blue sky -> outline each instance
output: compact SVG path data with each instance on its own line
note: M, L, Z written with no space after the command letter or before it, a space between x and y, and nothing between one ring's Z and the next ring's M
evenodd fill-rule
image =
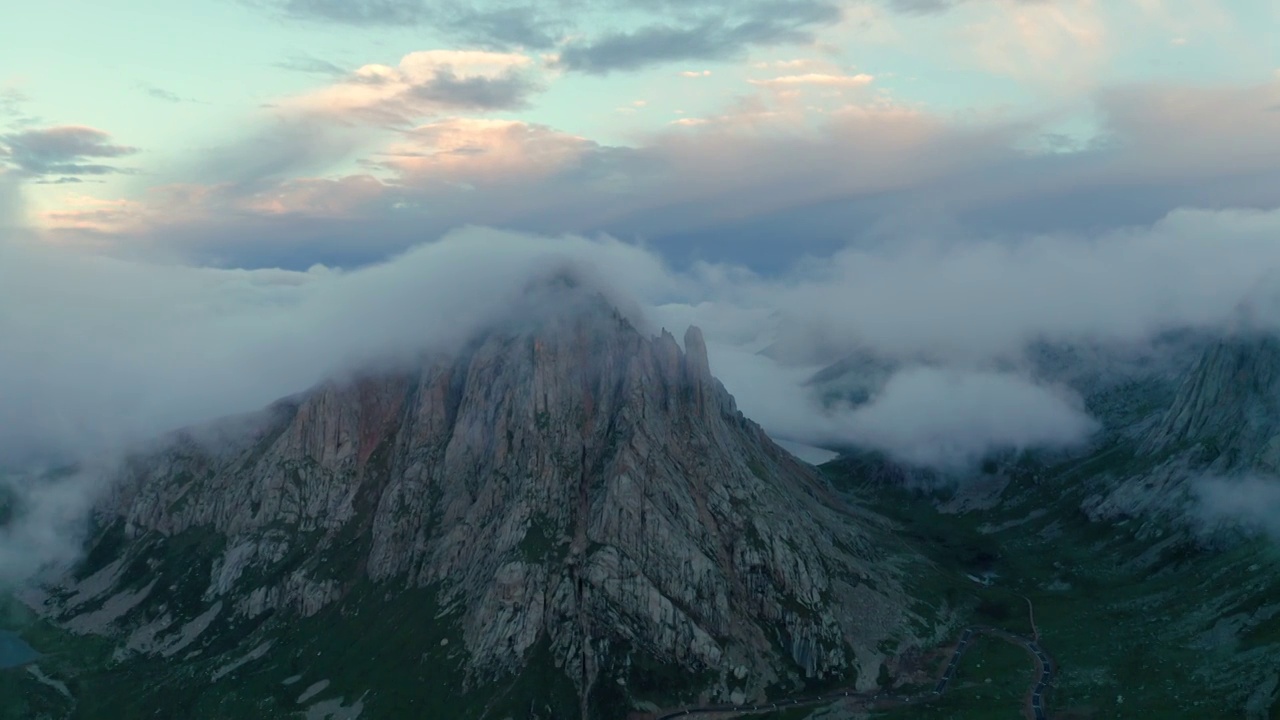
M1179 207L1273 207L1280 202L1280 7L1266 0L865 0L793 0L630 3L625 0L424 3L417 0L196 0L178 5L129 0L53 1L6 8L7 39L0 49L0 176L21 197L21 223L53 241L112 252L155 253L193 263L252 267L366 263L470 223L541 232L605 233L650 243L676 261L715 257L767 268L799 256L903 233L1024 234L1150 223Z

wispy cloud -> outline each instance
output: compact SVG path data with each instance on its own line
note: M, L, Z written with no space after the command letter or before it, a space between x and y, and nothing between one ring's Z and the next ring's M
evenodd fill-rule
M87 161L102 158L118 158L138 153L138 148L111 143L108 132L89 127L67 125L0 135L0 150L12 165L24 173L37 176L54 175L74 176L111 174L125 171L117 166Z
M200 103L201 101L193 98L181 95L159 87L148 85L143 85L139 88L151 98L171 103Z
M815 28L837 23L842 14L837 6L820 0L794 0L765 3L749 3L739 7L739 13L729 14L720 13L687 26L657 23L632 30L597 36L569 44L560 51L559 64L567 69L595 74L632 70L658 64L696 60L725 59L739 57L752 47L811 42Z
M765 79L749 79L750 84L772 87L820 86L845 88L866 86L874 82L874 78L871 74L861 73L851 75L820 73L807 73L795 75L786 75Z
M518 47L533 49L546 49L552 47L570 24L568 15L557 15L557 8L531 3L518 4L502 3L495 5L472 2L426 2L422 0L246 0L252 4L264 5L292 18L367 27L384 26L399 27L425 25L447 33L454 39L468 45L499 49Z
M1191 487L1197 502L1192 511L1210 530L1226 526L1257 532L1265 532L1280 541L1280 478L1272 477L1251 476L1235 478L1201 478L1193 483Z
M318 58L305 56L296 56L275 63L274 66L283 69L303 73L336 76L345 75L349 70L331 61Z
M397 66L365 65L328 86L285 101L282 108L342 118L363 118L377 122L406 123L422 117L462 111L508 110L524 107L530 95L541 87L531 72L534 62L527 55L478 51L433 50L411 53L403 57Z

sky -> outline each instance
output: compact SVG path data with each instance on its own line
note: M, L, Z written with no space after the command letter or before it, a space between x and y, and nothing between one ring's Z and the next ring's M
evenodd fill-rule
M1008 236L1149 224L1180 207L1271 207L1277 203L1280 112L1280 7L1267 0L706 0L640 3L612 0L426 2L422 0L200 0L165 7L139 0L23 2L6 10L6 25L25 29L0 46L0 164L20 187L24 222L57 242L113 253L228 267L352 266L374 262L467 223L544 233L600 233L648 243L675 262L730 261L777 273L800 257L914 233Z
M1280 6L1269 0L552 0L191 0L180 5L127 0L51 0L6 7L0 66L0 465L53 454L108 452L176 427L255 409L344 369L388 354L449 349L522 302L514 291L536 274L569 262L641 312L650 330L699 324L707 335L713 369L750 415L780 440L871 447L916 464L959 468L996 449L1081 446L1098 430L1076 391L1029 371L1022 354L1036 341L1135 346L1173 328L1225 329L1238 321L1241 300L1280 280ZM805 383L821 367L859 352L893 360L896 368L863 407L824 408ZM53 496L47 506L73 520L80 510Z

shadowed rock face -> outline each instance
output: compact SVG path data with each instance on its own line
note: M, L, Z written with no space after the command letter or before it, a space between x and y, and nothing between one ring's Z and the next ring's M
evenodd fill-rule
M124 529L118 550L97 550L93 591L101 596L121 591L111 573L135 551L198 528L219 537L208 575L191 580L203 606L252 620L266 613L312 615L368 582L384 588L440 587L444 604L460 610L468 682L475 685L518 671L541 642L584 697L619 660L609 648L626 647L681 670L705 672L723 696L729 680L750 698L780 679L857 675L860 686L875 685L882 641L902 635L907 612L897 561L879 548L887 532L878 519L838 500L816 472L773 444L711 375L705 344L697 328L687 330L683 352L671 334L645 338L611 308L598 304L485 337L454 357L331 383L270 408L247 433L213 444L184 432L162 450L134 459L97 518L102 527ZM130 610L99 622L97 630L129 636L145 626L150 638L176 632L189 618L164 619L166 610L130 595ZM65 598L84 589L72 585L45 609L67 621L78 614Z
M1146 449L1154 453L1191 444L1211 444L1221 470L1248 469L1271 473L1280 472L1280 340L1270 337L1246 337L1222 341L1206 352L1184 382L1173 405L1158 428L1147 438Z
M1167 411L1140 440L1137 456L1151 467L1131 476L1119 478L1110 486L1086 500L1084 508L1092 517L1103 519L1137 516L1153 519L1183 519L1192 501L1192 482L1205 476L1280 475L1280 340L1264 334L1243 334L1217 342L1207 349L1183 379ZM1148 528L1162 533L1163 524L1154 521Z

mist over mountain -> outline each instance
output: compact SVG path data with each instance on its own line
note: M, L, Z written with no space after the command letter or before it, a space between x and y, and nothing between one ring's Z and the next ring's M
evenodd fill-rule
M948 468L972 464L989 452L1023 448L1075 448L1087 443L1106 413L1090 407L1088 384L1043 367L1045 342L1077 354L1066 365L1080 376L1102 377L1116 352L1170 358L1183 356L1159 339L1178 327L1209 335L1240 322L1242 296L1249 291L1252 322L1265 329L1273 316L1255 309L1267 299L1268 268L1280 262L1271 233L1277 214L1179 211L1154 226L1090 238L1031 238L1019 243L942 244L925 241L875 249L849 248L824 261L805 260L772 277L721 264L672 267L642 246L607 239L545 238L476 228L463 230L380 264L350 269L313 268L306 272L196 268L89 255L12 237L0 245L0 397L0 455L8 467L48 466L113 453L171 429L253 409L357 367L459 348L481 328L520 317L534 302L524 293L531 280L568 266L645 328L703 326L717 373L747 413L775 437L812 445L879 449L911 463ZM864 404L830 403L831 394L806 383L823 367L865 350L884 360L875 374L859 373ZM90 473L39 502L81 509L101 490L101 473Z
M1237 314L1242 295L1280 261L1271 233L1277 216L1264 213L1179 211L1152 227L1094 238L1032 238L1022 242L945 244L916 241L874 250L845 249L823 262L803 261L770 277L723 265L673 268L642 247L604 239L542 238L476 229L461 231L381 264L346 270L316 267L307 272L189 268L89 256L16 240L0 243L4 314L0 316L0 337L8 351L0 366L0 385L6 398L0 443L9 458L20 448L73 451L147 437L166 429L261 405L360 361L450 345L516 305L515 293L531 275L568 260L591 270L599 285L658 325L700 324L718 353L718 373L767 428L783 435L803 436L813 428L787 428L796 414L817 417L808 397L795 409L774 398L752 399L753 391L802 382L809 374L864 347L895 361L923 358L957 372L994 370L1026 381L1032 374L998 367L996 361L1019 357L1031 343L1045 341L1075 345L1145 344L1167 329L1226 327ZM779 349L768 363L746 356L771 345Z
M697 327L684 334L684 350L666 330L648 338L572 270L559 269L522 290L523 307L450 349L368 367L277 402L262 412L173 433L126 457L107 494L95 506L87 557L69 576L46 574L43 591L23 594L30 606L76 632L103 636L120 644L119 661L214 655L168 671L136 700L162 704L167 684L204 685L208 697L255 698L218 683L235 654L253 651L282 672L306 656L290 628L315 616L337 624L369 612L376 632L447 633L447 641L421 654L442 673L412 690L375 682L358 701L385 715L406 692L434 709L479 707L477 697L523 677L547 677L550 685L502 701L536 707L536 717L619 717L632 704L670 696L646 667L687 674L690 687L721 700L759 698L770 687L841 681L870 689L890 658L882 648L922 643L903 573L924 559L896 546L886 521L837 497L822 476L772 443L711 374L706 345ZM380 607L405 597L440 609L391 626L376 625Z

